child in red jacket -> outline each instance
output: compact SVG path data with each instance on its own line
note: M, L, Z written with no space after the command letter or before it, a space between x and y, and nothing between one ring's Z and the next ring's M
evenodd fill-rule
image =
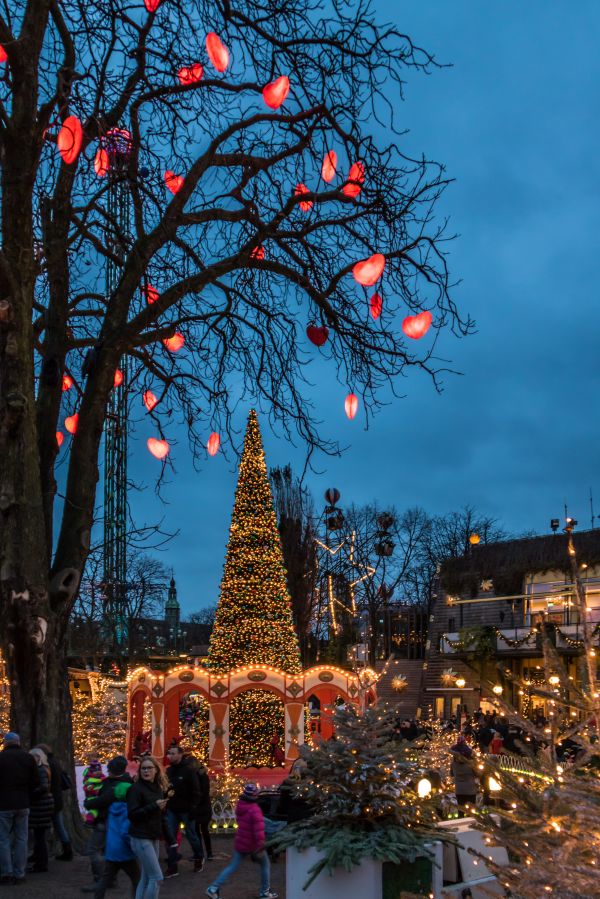
M265 835L263 814L257 802L258 792L257 786L249 782L245 786L236 808L237 829L234 844L234 853L230 863L206 890L207 895L216 899L220 899L219 889L237 869L244 858L249 857L259 862L261 866L261 890L259 894L260 899L277 899L278 894L270 890L270 867L268 855L265 849Z

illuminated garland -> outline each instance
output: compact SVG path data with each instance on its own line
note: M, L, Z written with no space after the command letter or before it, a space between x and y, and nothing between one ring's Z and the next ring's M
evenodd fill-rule
M501 629L494 627L495 636L510 647L519 647L524 645L530 641L533 636L537 636L538 631L537 628L532 628L528 634L521 638L509 638L503 633Z
M86 764L91 758L97 758L105 762L116 755L125 752L127 724L127 704L125 692L121 693L121 685L103 677L99 677L93 694L87 695L79 694L73 704L72 717L74 755L76 764Z
M275 767L271 742L275 733L279 739L279 747L284 750L284 709L282 701L269 691L257 689L240 693L231 701L229 714L230 754L231 765L235 768L262 767Z

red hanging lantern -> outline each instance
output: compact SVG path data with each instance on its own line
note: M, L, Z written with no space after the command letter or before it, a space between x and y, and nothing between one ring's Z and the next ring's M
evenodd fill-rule
M120 386L123 382L124 376L122 371L118 369L117 369L115 373L114 380L114 387L116 387Z
M358 409L358 399L354 393L347 394L345 401L345 411L348 419L352 420L356 416Z
M159 291L153 286L149 284L145 287L145 292L147 303L150 305L154 303L158 300L159 296Z
M308 194L309 192L308 188L302 182L296 185L294 192L296 196L302 196ZM307 200L303 201L300 201L299 206L302 211L307 212L312 208L313 204L313 200Z
M65 392L72 388L74 382L71 376L67 374L63 374L62 381L62 392Z
M377 253L366 259L362 260L354 265L353 270L353 276L358 283L364 286L373 286L381 276L385 267L385 256L381 254Z
M166 186L171 193L177 194L184 184L184 177L176 175L173 171L167 170L164 174L164 179Z
M0 46L0 64L4 64L7 61L8 57L4 47Z
M429 311L424 311L416 315L406 317L403 322L402 329L405 335L413 339L420 339L427 333L432 323L432 313Z
M203 66L199 63L195 63L191 65L182 67L178 72L178 79L182 85L187 85L199 82L203 79Z
M160 4L161 0L144 0L145 7L149 13L154 13L157 9Z
M160 460L164 459L170 453L170 447L167 441L154 438L148 438L147 443L148 451L156 458Z
M277 109L283 104L287 97L290 89L290 84L288 76L281 76L273 82L264 86L262 92L263 98L266 105L273 109Z
M353 164L350 169L347 181L342 188L342 192L347 196L354 199L361 191L365 176L365 168L363 163L359 161Z
M229 64L230 57L228 48L222 42L216 33L210 32L206 37L205 45L207 53L212 64L217 71L222 73L226 70Z
M57 431L56 434L56 441L59 449L64 441L64 435L61 431Z
M321 175L325 182L330 183L335 176L337 167L337 155L335 151L331 150L326 153L322 164Z
M77 159L81 149L83 138L83 132L81 123L76 116L68 116L63 122L57 138L57 145L61 156L66 165L74 163Z
M78 426L78 413L74 413L74 415L66 418L65 421L65 428L67 432L73 435L76 433Z
M94 161L94 167L97 177L105 177L108 173L110 166L109 156L106 150L100 147L96 153Z
M180 332L176 332L172 337L166 338L162 341L164 345L169 351L174 353L179 351L183 346L185 342L184 336Z
M215 456L219 449L220 445L220 436L217 432L213 432L210 436L207 443L207 450L210 456Z
M148 390L143 393L143 402L149 413L153 410L158 403L158 398L154 395L152 391Z
M381 314L382 310L383 302L381 295L377 293L374 293L370 300L370 314L373 320L377 320Z
M309 325L306 329L306 333L309 340L318 347L322 346L328 341L329 329L325 326L321 326Z
M263 260L265 257L265 251L264 246L260 245L251 250L250 257L257 260Z

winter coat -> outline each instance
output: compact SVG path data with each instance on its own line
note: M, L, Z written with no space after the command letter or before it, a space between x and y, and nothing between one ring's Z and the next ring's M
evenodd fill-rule
M128 793L132 787L132 783L123 781L117 784L114 790L113 799L109 807L106 822L106 828L105 859L114 862L130 861L135 857L131 849L129 836L130 822L128 815L128 808L126 800Z
M206 769L203 767L196 771L196 776L198 781L200 798L194 810L194 818L199 823L208 823L212 817L212 807L210 795L210 781Z
M140 780L133 784L127 795L128 816L130 821L130 836L141 839L156 840L161 839L163 814L160 808L156 805L156 801L164 798L162 789L158 785Z
M51 826L54 812L54 801L51 790L50 783L50 768L44 765L38 765L38 772L40 779L40 787L35 791L31 801L29 819L29 827L33 829L42 828L47 828Z
M89 769L85 768L83 774L84 808L87 800L97 796L105 779L105 775L101 774L97 776L89 773ZM85 823L90 826L94 826L98 820L99 814L97 809L86 809L85 818Z
M62 778L63 768L53 754L47 753L47 756L50 769L50 785L52 794L54 801L54 811L58 812L63 810L64 806L63 797Z
M84 808L92 812L96 812L100 821L104 821L107 817L110 805L115 801L115 791L119 785L124 784L132 785L133 781L129 773L125 773L117 777L109 776L105 778L96 794L89 797L84 800Z
M166 771L167 776L174 794L170 799L167 807L169 811L184 813L192 813L198 805L200 800L200 789L196 767L192 760L184 758L181 762L169 766Z
M460 796L471 796L477 794L479 786L479 779L476 773L473 769L468 759L454 752L451 768L455 783L455 795Z
M265 841L264 816L256 800L246 799L243 795L239 800L236 807L236 819L238 827L236 832L234 844L235 850L241 853L255 853L264 847Z
M0 752L0 811L20 810L30 808L31 798L34 790L40 786L40 778L37 765L33 756L16 745L9 745Z

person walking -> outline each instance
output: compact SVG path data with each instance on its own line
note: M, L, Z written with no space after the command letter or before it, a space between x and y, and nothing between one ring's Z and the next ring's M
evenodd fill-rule
M140 866L141 873L134 899L157 899L163 875L159 860L159 841L163 831L163 814L167 805L166 793L168 784L158 763L153 757L146 755L141 759L138 773L139 777L127 793L127 806L130 823L129 835L131 848Z
M123 870L131 882L133 897L140 879L140 873L138 864L132 849L129 835L130 825L126 800L128 792L133 786L132 782L119 779L112 790L111 800L106 817L106 837L104 859L104 873L97 885L94 895L94 899L104 899L106 891L115 882L119 870Z
M166 753L170 764L166 772L172 793L167 804L167 817L168 829L176 835L181 824L184 828L186 836L193 852L194 860L194 872L202 872L204 864L204 855L201 841L195 831L194 812L201 800L199 779L198 779L195 760L185 758L182 750L179 745L171 745ZM164 877L169 878L178 875L177 858L177 850L170 848L168 855L168 866Z
M30 750L30 754L35 760L40 780L40 786L34 791L31 802L29 818L29 826L33 834L33 864L28 867L28 873L43 873L48 871L48 855L47 834L52 824L54 809L54 801L51 788L51 771L46 755L41 748L37 747Z
M85 826L91 830L84 853L89 857L93 882L91 886L83 887L81 892L95 892L96 887L103 875L104 867L103 853L105 841L105 823L100 820L98 810L85 808L86 801L97 796L105 779L100 760L92 759L84 770L83 775L84 806L85 810L84 820Z
M126 770L128 762L125 756L119 754L109 761L107 766L108 776L102 780L100 787L95 794L85 798L84 807L87 812L97 816L94 828L92 862L92 869L95 883L91 886L82 888L83 892L95 892L105 872L103 855L106 841L106 831L108 811L114 799L116 787L120 784L132 785L132 779Z
M20 747L20 739L17 733L7 732L3 739L3 748L0 752L0 885L24 883L27 860L28 825L31 796L40 785L40 778L35 759Z
M223 870L206 890L206 894L213 899L220 899L220 888L238 868L244 858L250 857L260 863L261 875L260 899L277 899L278 894L270 889L270 866L269 859L265 846L265 834L263 814L258 804L258 789L255 784L247 783L244 788L236 807L236 815L237 829L234 842L234 852L230 864Z
M196 775L198 779L200 796L198 803L195 808L194 813L196 825L196 832L199 839L203 839L206 856L207 861L214 858L213 853L209 825L212 818L212 807L210 795L210 782L206 766L201 762L196 769Z
M455 796L459 807L469 804L475 807L480 781L472 762L473 751L461 734L455 745L450 750L452 757L451 772L455 782Z
M71 788L70 779L54 755L50 746L44 743L39 743L38 748L45 752L50 769L50 786L54 802L54 809L52 823L56 836L62 847L62 853L55 856L56 860L63 861L73 861L73 850L69 834L64 823L63 811L64 805L63 792Z

